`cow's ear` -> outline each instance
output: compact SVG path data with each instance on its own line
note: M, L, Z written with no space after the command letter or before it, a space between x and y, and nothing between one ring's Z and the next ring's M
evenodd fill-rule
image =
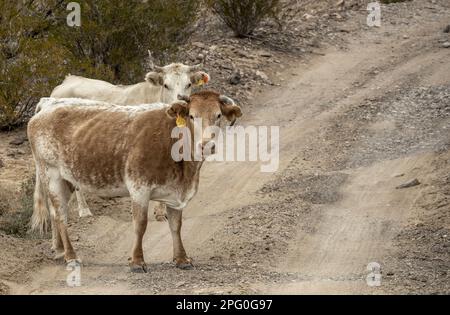
M200 71L192 74L191 75L190 80L191 78L191 83L194 85L201 86L209 82L210 80L210 75L205 72Z
M157 72L148 72L145 77L145 81L146 81L156 86L160 85L161 87L164 83L162 74Z
M241 117L242 116L242 112L240 107L236 105L234 101L230 98L226 96L222 95L221 95L219 99L220 99L221 108L222 114L232 123L229 125L233 126L235 123L237 118Z
M189 105L187 102L179 100L170 104L169 108L166 110L166 114L171 118L183 117L187 117L189 112Z

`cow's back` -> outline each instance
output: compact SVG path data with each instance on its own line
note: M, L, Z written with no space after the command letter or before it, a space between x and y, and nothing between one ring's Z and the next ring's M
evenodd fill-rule
M143 82L132 85L114 85L109 82L77 76L68 75L61 85L57 86L52 92L50 97L55 98L79 98L105 102L118 105L137 105L146 103L147 104L158 102L161 100L161 88L153 85L148 82Z
M125 139L124 134L129 120L125 114L121 112L106 112L101 109L97 109L96 106L88 103L86 106L65 106L48 104L36 115L29 121L28 132L30 133L31 143L35 139L39 141L46 141L48 146L57 151L60 158L70 164L74 163L78 156L88 156L94 152L99 152L111 157L115 151L113 147L121 144L120 141Z
M88 186L99 188L104 188L123 185L127 163L150 164L157 168L165 164L170 157L170 132L163 104L143 105L138 107L106 105L97 106L88 100L85 105L77 105L74 99L71 105L44 105L42 110L31 119L28 126L28 132L31 146L36 157L45 163L61 169L66 168L67 179L75 185ZM86 101L78 100L79 104Z
M68 75L61 85L57 86L51 93L50 97L57 98L77 98L88 99L107 102L112 102L113 99L118 99L120 92L120 88L110 83L104 81L93 79L86 78L78 76Z

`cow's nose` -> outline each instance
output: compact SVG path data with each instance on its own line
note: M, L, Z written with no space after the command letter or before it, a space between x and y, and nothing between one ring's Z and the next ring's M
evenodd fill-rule
M178 94L177 96L178 100L181 100L186 102L190 102L190 97L187 95L182 94Z

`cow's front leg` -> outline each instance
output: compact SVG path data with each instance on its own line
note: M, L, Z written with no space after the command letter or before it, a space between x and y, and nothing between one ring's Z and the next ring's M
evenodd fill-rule
M133 219L135 231L135 241L132 252L132 256L129 263L131 271L137 273L142 273L147 272L147 267L145 263L142 245L142 241L147 227L148 215L148 202L138 201L132 201L132 209Z
M63 243L59 229L59 226L55 218L56 214L53 213L51 217L52 238L52 249L55 253L54 259L57 260L64 258L64 247Z
M193 267L192 260L187 257L182 241L181 237L182 217L182 211L180 210L173 209L167 206L167 215L170 228L173 240L173 249L174 257L173 259L177 267L181 269L189 269Z

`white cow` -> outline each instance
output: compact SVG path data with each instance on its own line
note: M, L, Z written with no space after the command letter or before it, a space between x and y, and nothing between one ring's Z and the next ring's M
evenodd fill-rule
M178 96L190 96L193 86L199 86L207 83L210 79L209 75L205 72L199 71L202 65L189 66L179 63L175 63L162 67L152 66L154 70L146 74L144 82L126 86L122 85L116 85L103 81L72 75L68 75L61 85L57 86L52 92L50 97L55 98L79 98L100 101L118 105L131 105L148 104L160 102L167 104L177 101ZM81 191L76 189L79 212L80 217L91 216L92 214ZM159 203L155 208L154 214L157 220L161 221L165 219L165 206ZM35 109L38 113L39 108Z

